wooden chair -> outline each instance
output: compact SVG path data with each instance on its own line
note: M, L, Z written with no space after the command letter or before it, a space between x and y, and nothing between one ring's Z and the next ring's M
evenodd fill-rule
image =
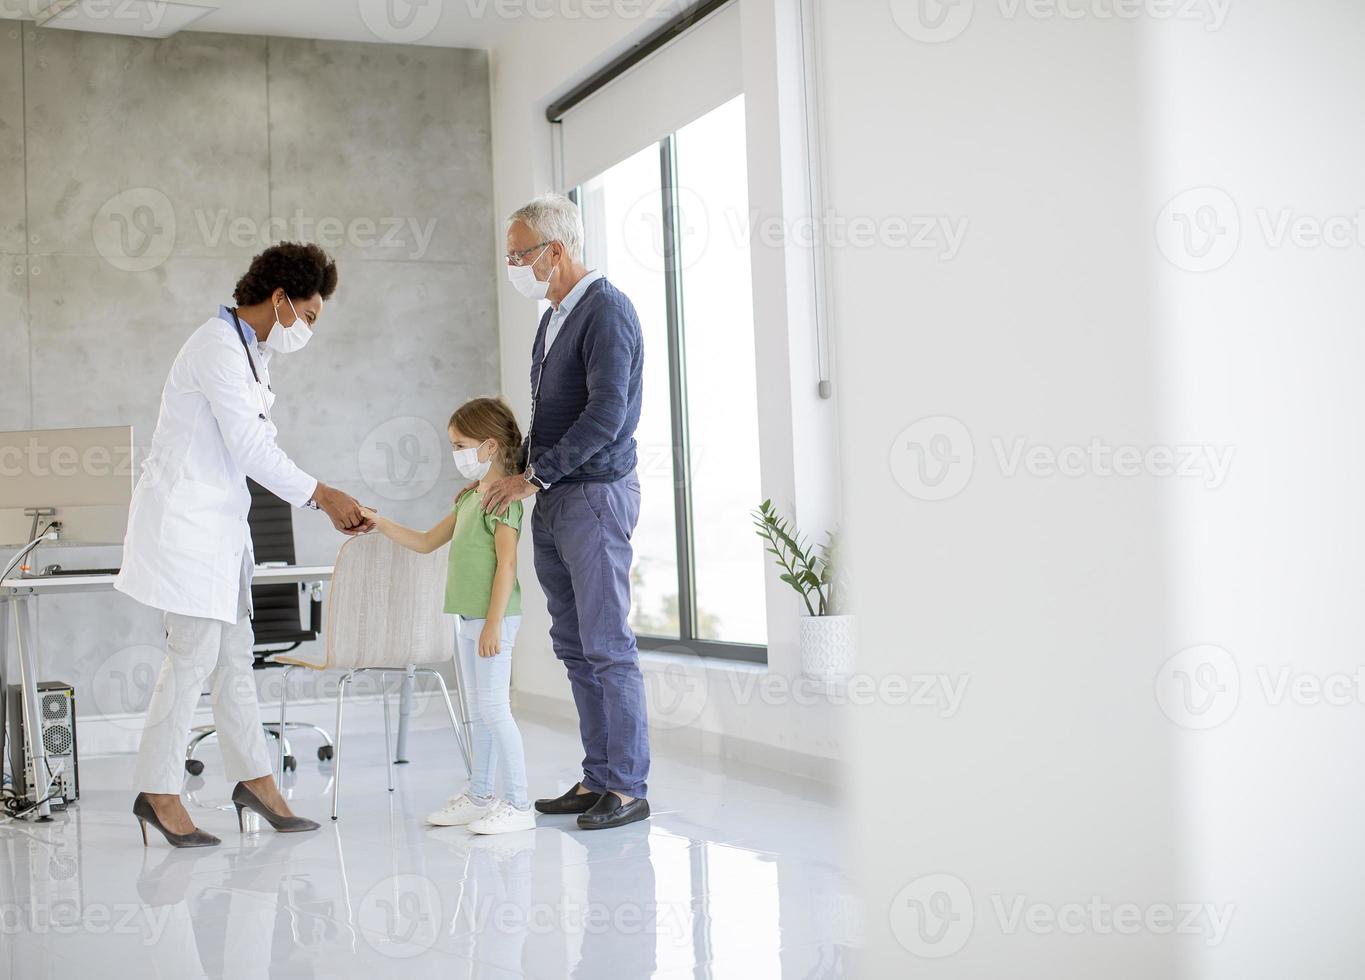
M444 679L434 665L454 662L453 622L442 612L449 544L426 556L406 549L377 533L354 536L343 543L336 558L323 633L326 659L319 664L277 655L276 661L286 665L282 686L279 725L285 730L289 678L294 670L343 671L337 694L331 819L337 820L342 758L342 728L344 701L348 684L360 674L430 674L438 682L466 769L471 765L464 686L455 670L462 709L458 717ZM392 734L387 686L382 686L388 789L394 790Z

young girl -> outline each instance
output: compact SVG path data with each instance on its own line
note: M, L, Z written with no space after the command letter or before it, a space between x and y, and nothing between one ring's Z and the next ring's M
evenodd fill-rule
M465 478L479 483L458 495L451 513L426 533L399 525L375 512L366 511L378 530L402 546L427 554L450 541L445 611L458 616L457 647L464 683L471 686L472 772L467 788L426 819L435 826L465 826L474 833L493 834L532 829L536 824L528 799L522 738L510 711L509 697L512 649L520 623L520 591L516 573L517 544L523 513L521 501L512 502L504 515L485 514L482 501L487 486L515 470L522 439L515 417L504 401L482 397L465 403L451 417L448 431L456 467ZM495 762L502 779L503 799L493 798Z

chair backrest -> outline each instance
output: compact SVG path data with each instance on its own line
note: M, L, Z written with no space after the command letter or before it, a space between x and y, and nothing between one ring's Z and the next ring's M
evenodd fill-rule
M328 601L325 635L327 668L388 667L449 661L454 655L453 620L443 612L449 544L426 556L403 548L377 532L351 537L342 544L336 559Z
M292 519L293 509L291 505L248 477L246 483L252 497L248 518L256 561L260 563L269 562L284 562L291 565L296 564L295 544Z
M256 645L296 644L315 639L317 634L302 624L299 600L300 588L296 583L255 585L252 589L253 625ZM248 477L247 484L252 498L248 519L256 562L284 562L291 565L296 564L296 557L291 505Z

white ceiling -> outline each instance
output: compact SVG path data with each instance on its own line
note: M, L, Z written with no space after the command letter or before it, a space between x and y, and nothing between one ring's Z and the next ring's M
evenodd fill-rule
M218 0L220 8L195 21L188 31L263 35L371 42L406 43L445 47L494 48L514 32L519 22L531 16L528 12L557 8L535 0ZM0 4L0 18L31 20L48 7L50 0L22 0ZM95 9L115 10L130 0L97 0Z

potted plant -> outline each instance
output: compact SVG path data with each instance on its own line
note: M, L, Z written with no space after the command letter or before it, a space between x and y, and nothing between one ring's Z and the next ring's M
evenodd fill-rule
M778 513L770 500L765 500L753 514L753 521L759 535L782 571L780 578L800 594L807 612L800 620L799 633L802 673L813 678L826 679L844 677L852 673L855 645L852 615L841 614L843 591L840 587L835 535L828 533L823 544L811 548L789 520Z

